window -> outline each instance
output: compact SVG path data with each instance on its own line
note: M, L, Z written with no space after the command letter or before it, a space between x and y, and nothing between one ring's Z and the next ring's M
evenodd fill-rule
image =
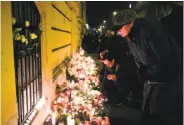
M12 2L12 16L14 20L13 28L13 32L14 36L19 35L19 39L18 37L13 39L14 45L14 57L15 67L16 85L16 89L18 108L18 125L22 125L30 114L42 95L42 86L41 59L41 33L39 29L40 23L40 16L37 8L34 2L29 2L23 1L21 2L16 1ZM30 34L31 34L33 33L38 37L34 38L31 38ZM15 34L16 29L20 30Z

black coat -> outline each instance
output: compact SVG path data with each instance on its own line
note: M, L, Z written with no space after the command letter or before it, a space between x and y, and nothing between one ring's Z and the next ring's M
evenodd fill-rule
M104 78L102 82L101 91L105 97L107 97L109 101L109 103L114 104L122 102L127 103L127 97L129 96L130 92L134 90L134 86L138 86L135 84L138 84L137 80L137 76L135 71L133 72L126 67L127 65L126 66L121 63L122 64L116 64L111 68L106 67L105 69ZM115 74L117 78L117 80L116 81L108 80L107 77L110 74Z
M160 21L154 20L141 19L137 19L134 23L134 24L129 35L128 45L129 45L130 50L139 69L139 73L141 77L141 78L145 83L144 93L143 108L148 101L152 112L156 112L160 109L164 108L163 104L167 104L168 105L172 103L170 102L169 102L168 95L173 95L169 93L173 88L174 82L176 78L181 67L179 66L181 66L180 61L181 63L180 51L179 46L178 48L177 43L169 33L165 30L163 25ZM160 83L162 83L168 87L163 87ZM164 100L163 98L168 99L163 102ZM149 98L149 101L146 100ZM162 104L162 108L160 107ZM157 85L153 84L156 83Z
M118 103L119 99L118 101L118 93L117 89L118 91L116 84L113 84L115 83L111 80L108 80L107 78L108 74L110 74L114 73L114 70L112 69L107 68L109 67L105 67L105 69L103 79L101 85L101 91L104 97L106 97L108 99L108 103L110 104L114 104Z
M119 94L123 96L120 98L126 98L130 92L130 91L132 92L131 99L138 101L141 101L142 99L142 95L143 85L140 84L140 82L138 82L137 70L136 65L132 56L129 51L129 48L127 43L125 39L119 36L112 36L107 39L107 44L106 49L108 49L110 53L112 53L113 54L115 59L118 64L120 64L119 70L117 71L118 73L118 78L120 82L118 83L121 83L119 87ZM124 86L125 84L125 88ZM127 86L128 85L130 86Z
M164 27L160 21L153 20L149 21L145 19L137 19L134 23L133 27L129 35L130 38L132 42L128 42L130 49L131 52L134 57L135 61L141 72L141 74L144 78L145 80L162 81L166 81L170 78L172 78L175 74L176 76L181 65L180 63L181 61L180 50L178 46L176 41L174 39L164 28Z

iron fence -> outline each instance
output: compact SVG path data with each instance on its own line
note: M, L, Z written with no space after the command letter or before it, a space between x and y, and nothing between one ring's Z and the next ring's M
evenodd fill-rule
M22 29L17 33L20 37L20 39L14 39L14 57L15 67L16 85L16 89L18 108L18 125L22 125L28 117L32 111L36 104L38 102L42 95L42 85L41 54L41 34L39 30L40 20L40 15L36 6L34 2L32 1L28 2L24 1L12 1L12 16L16 19L16 23L13 26L13 31L17 28ZM34 33L38 36L35 40L30 38L30 33ZM22 40L23 35L28 40L26 41ZM25 25L26 20L27 24Z

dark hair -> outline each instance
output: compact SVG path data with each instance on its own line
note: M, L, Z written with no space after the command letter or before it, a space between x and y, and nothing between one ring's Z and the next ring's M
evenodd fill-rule
M111 61L116 58L114 56L111 52L107 51L109 50L105 50L101 53L103 53L100 57L101 60L106 60L106 59L110 61Z

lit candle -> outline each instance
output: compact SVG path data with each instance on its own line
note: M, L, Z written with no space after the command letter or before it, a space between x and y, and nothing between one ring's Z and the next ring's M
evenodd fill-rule
M92 104L88 104L89 111L90 110L92 109Z
M75 84L74 80L72 80L72 84Z
M101 122L101 125L105 125L105 121L103 119Z
M56 116L57 116L55 112L52 114L52 124L55 125L56 121Z
M68 116L67 119L67 125L75 125L74 119L70 116Z
M87 90L88 86L85 82L84 87L84 89Z
M94 115L95 111L93 108L90 112L90 116L92 117Z
M66 109L64 107L63 113L65 114L66 113Z

